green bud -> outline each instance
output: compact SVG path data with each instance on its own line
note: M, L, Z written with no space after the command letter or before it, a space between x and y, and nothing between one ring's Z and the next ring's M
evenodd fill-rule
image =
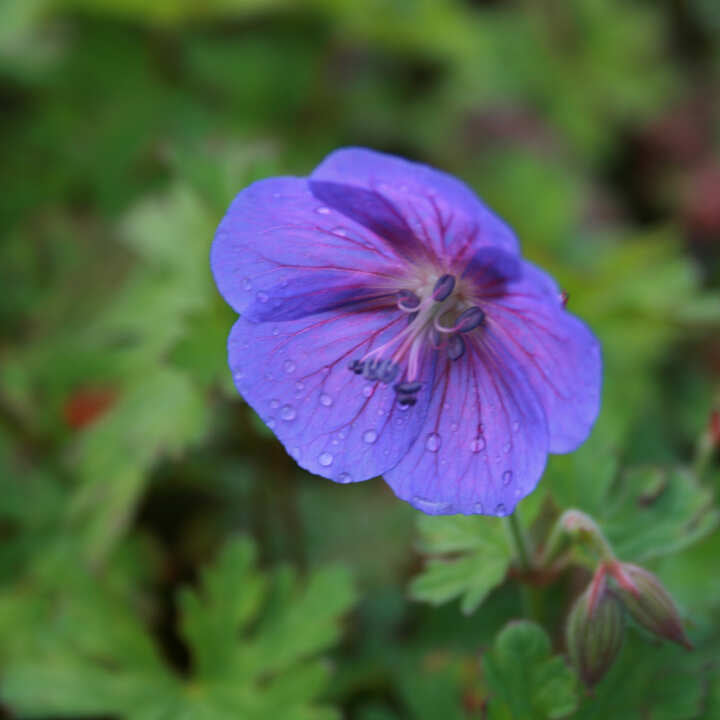
M622 646L625 625L622 605L617 596L606 586L604 568L601 567L592 582L575 603L570 613L567 626L567 645L571 660L583 682L589 687L596 685L610 668L614 662Z
M620 598L635 621L657 636L666 638L691 650L692 646L685 634L679 612L672 598L655 575L641 567L627 563L616 563L608 568L609 573L618 581Z

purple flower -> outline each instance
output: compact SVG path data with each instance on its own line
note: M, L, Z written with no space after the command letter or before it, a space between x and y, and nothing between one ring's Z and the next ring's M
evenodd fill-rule
M550 276L521 258L514 233L461 182L432 168L365 149L341 149L328 156L309 178L281 177L259 181L239 193L218 228L210 256L218 289L240 316L229 336L229 362L237 388L303 468L343 484L383 475L397 495L425 513L506 515L537 485L549 453L571 452L585 440L600 408L601 359L598 341L582 322L564 310L564 297Z

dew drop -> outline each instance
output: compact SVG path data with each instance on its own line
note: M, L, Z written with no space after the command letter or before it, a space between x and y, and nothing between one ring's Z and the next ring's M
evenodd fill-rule
M295 371L296 367L295 363L292 360L288 359L284 361L283 366L284 371L289 374L293 373Z
M367 385L362 388L362 393L364 397L368 398L372 395L373 391L373 386L371 385Z
M333 404L333 400L331 396L325 393L322 393L319 398L320 403L324 406L329 407Z
M256 295L257 300L262 303L266 303L269 299L269 297L266 293L262 292L258 292Z
M277 399L272 399L270 402L270 407L274 409L278 408L280 405L280 401Z
M333 461L333 455L327 452L324 452L319 455L318 460L319 464L324 467L327 467L331 465Z
M498 516L503 516L507 515L507 510L504 504L500 503L501 504L498 504L495 510L495 514Z
M323 206L316 209L319 214L325 215L329 214L331 212L329 208Z
M486 445L486 441L482 436L478 436L470 443L470 448L473 453L478 453L485 449Z
M508 486L512 481L513 477L513 475L512 471L508 470L502 474L502 482L504 486Z
M452 423L450 427L450 428L452 432L456 432L458 430L458 426L459 427L457 423Z
M275 422L273 418L269 418L266 423L268 427L272 429L273 428L275 427Z
M303 382L299 381L295 384L296 390L301 391L303 390L305 386Z
M240 370L239 370L235 372L234 377L238 381L243 379L245 376L244 372Z
M477 501L479 502L474 503L473 508L473 512L479 514L483 514L484 512L484 507L482 503L482 502Z
M503 451L506 455L507 454L511 451L512 447L512 445L510 442L506 442L503 447Z
M352 482L352 476L347 472L341 472L336 479L337 482L343 484L347 484Z
M452 507L451 503L430 500L419 496L412 497L412 504L421 511L430 514L440 514L448 512Z
M243 282L243 285L246 290L250 290L252 287L252 282L249 278L245 278Z
M372 444L376 441L378 436L376 430L371 429L364 432L363 437L363 441L368 444Z
M441 443L441 436L437 433L431 433L426 436L425 446L428 451L432 452L436 452L439 450Z
M275 336L279 335L279 328L276 327L272 329L272 335Z
M280 415L282 419L286 421L290 421L294 420L297 414L295 408L291 405L284 405L280 411Z

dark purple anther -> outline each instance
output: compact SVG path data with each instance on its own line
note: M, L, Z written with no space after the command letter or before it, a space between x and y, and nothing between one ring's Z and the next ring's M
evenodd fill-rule
M455 279L453 275L445 274L438 279L434 287L432 294L432 299L437 302L442 302L453 292L455 285Z
M478 307L473 306L462 312L456 321L455 328L456 332L464 333L472 331L484 323L485 319L485 312Z
M398 403L402 406L414 406L417 401L416 397L412 395L402 395L398 397Z
M413 312L408 315L408 325L412 323L417 317L419 313L416 311L417 312Z
M353 372L358 375L362 374L364 367L364 363L356 359L351 361L348 367Z
M448 355L451 360L457 360L465 353L465 343L461 336L456 334L451 336L448 342Z
M420 304L420 298L410 290L404 289L397 292L399 306L403 309L409 310L417 308Z
M422 383L418 382L404 382L395 385L394 388L397 393L402 394L414 394L418 392L422 387Z

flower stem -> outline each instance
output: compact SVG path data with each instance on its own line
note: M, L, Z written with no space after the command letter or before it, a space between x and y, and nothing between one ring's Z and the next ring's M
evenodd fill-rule
M522 570L527 570L531 569L531 557L526 536L518 521L517 511L504 519L514 546L515 554L517 558L519 565Z

